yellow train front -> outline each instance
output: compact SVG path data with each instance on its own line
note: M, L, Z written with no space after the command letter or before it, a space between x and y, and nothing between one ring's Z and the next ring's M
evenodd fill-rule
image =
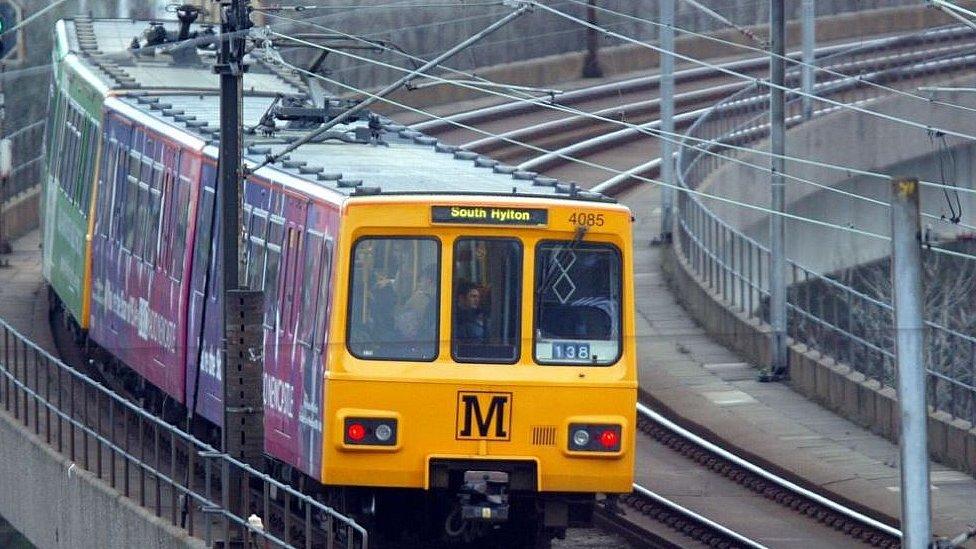
M326 486L343 487L344 505L391 540L409 530L428 538L445 537L463 541L493 535L509 546L545 546L568 526L588 523L596 494L629 493L633 477L636 383L630 211L610 202L544 198L428 195L352 198L343 205L330 329L331 338L325 387L326 419L321 477Z

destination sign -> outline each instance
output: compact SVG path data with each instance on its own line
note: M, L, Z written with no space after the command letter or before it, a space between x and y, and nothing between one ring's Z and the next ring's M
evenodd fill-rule
M432 222L437 223L508 225L531 226L547 225L548 221L548 211L544 209L472 206L432 206Z

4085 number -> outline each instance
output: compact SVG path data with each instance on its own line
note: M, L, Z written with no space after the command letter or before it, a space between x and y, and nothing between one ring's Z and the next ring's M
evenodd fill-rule
M600 227L605 224L604 214L600 213L591 213L580 212L576 213L572 213L569 217L568 222L578 226L595 227L593 226Z

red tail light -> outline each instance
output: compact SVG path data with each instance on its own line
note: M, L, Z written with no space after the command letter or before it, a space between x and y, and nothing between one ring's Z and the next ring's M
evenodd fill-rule
M621 448L622 426L613 424L569 423L568 450L576 452L619 452Z
M611 430L604 430L599 437L600 444L605 448L609 450L613 450L617 447L619 439L618 435L615 431Z
M356 442L361 441L365 437L366 433L365 427L359 423L353 423L347 426L347 435L349 439Z

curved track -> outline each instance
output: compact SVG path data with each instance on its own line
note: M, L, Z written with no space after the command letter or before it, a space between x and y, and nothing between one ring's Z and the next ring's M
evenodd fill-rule
M898 530L801 487L803 479L783 479L721 449L722 441L703 441L644 407L639 410L638 471L651 471L645 483L624 499L626 519L604 511L599 514L600 523L642 546L687 546L692 539L705 545L725 547L799 546L846 547L858 541L883 548L900 546ZM640 214L659 201L658 190L631 177L656 177L659 165L659 140L647 131L658 128L657 75L602 84L560 95L555 109L545 101L514 101L416 124L412 128L436 136L442 143L511 163L528 179L536 176L576 182L619 199ZM847 79L835 77L816 91L844 103L866 100L860 79L911 90L931 75L934 66L963 70L973 59L964 34L955 29L934 30L939 40L921 45L916 35L858 42L858 55L836 64L825 63L831 70L856 76ZM748 83L712 69L694 68L676 73L676 129L679 133L712 103L737 91ZM767 58L751 58L725 63L721 66L752 76L760 76L766 69ZM819 57L844 50L842 43L817 52ZM642 226L655 231L659 207ZM651 491L669 493L670 502ZM683 501L696 510L679 510ZM571 535L563 546L576 546ZM756 137L745 136L739 143L747 143Z

